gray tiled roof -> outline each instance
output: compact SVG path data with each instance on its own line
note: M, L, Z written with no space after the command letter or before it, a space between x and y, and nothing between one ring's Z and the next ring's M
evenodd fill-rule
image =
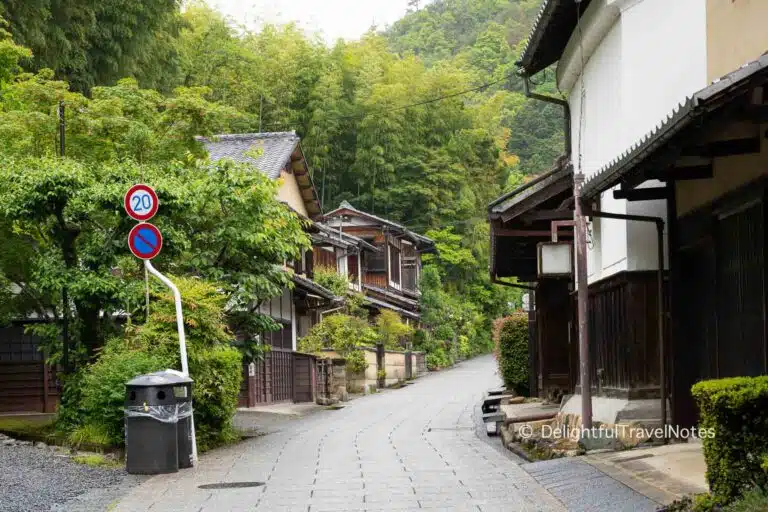
M252 164L271 179L277 179L301 140L295 132L274 132L272 133L257 133L218 135L211 138L198 137L198 140L202 142L208 152L212 161L227 159L239 162Z

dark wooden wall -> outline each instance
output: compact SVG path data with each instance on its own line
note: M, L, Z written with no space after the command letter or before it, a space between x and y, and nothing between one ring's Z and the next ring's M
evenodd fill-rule
M677 264L672 266L674 342L672 348L672 368L673 418L676 423L687 426L698 422L698 412L690 391L692 384L705 379L761 375L768 372L768 291L765 268L768 255L766 228L766 181L762 180L729 194L717 201L677 220L676 237L671 248L675 253Z
M38 349L38 339L25 333L25 326L17 326L0 328L0 412L54 412L59 398L56 369L45 364L43 354Z
M569 323L572 307L569 291L569 281L562 279L543 279L538 282L535 296L536 318L536 326L538 347L536 351L538 358L538 392L541 397L556 397L573 391L571 384L571 346L569 342Z
M657 272L622 272L590 286L588 311L589 319L589 338L592 382L593 392L601 395L631 398L653 398L659 396L658 313ZM572 311L571 336L573 340L578 340L575 299L574 294Z
M313 250L313 270L322 267L329 267L337 270L337 263L336 259L335 252L329 251L319 247L315 247Z

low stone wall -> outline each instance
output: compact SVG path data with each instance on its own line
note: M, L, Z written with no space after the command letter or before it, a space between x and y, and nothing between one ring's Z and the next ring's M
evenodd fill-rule
M368 393L378 388L378 376L377 353L375 348L366 347L362 348L368 366L365 371L356 373L346 373L346 390L350 393ZM389 387L403 382L407 379L406 362L407 352L386 350L384 354L384 370L386 371L385 386ZM420 377L427 373L424 352L410 352L411 360L412 378ZM336 359L340 357L338 353L332 350L323 350L323 357Z

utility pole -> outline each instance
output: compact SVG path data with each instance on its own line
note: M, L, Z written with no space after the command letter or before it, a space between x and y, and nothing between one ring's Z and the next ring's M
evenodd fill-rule
M579 167L578 172L574 172L574 180L573 187L575 208L574 213L575 228L576 260L577 309L578 327L580 371L581 394L582 428L591 430L593 425L592 418L591 385L588 321L588 292L586 222L581 202L581 191L584 181L584 175Z
M259 122L259 132L263 134L263 106L264 98L263 93L260 97L260 101Z

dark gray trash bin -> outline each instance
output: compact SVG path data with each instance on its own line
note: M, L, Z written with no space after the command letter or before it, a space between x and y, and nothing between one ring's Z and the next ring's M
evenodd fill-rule
M178 419L177 403L174 393L174 382L159 375L142 375L126 383L125 417L126 447L126 469L128 473L152 475L177 472L179 468L177 423Z
M194 463L192 431L193 412L192 401L192 388L193 380L179 372L172 370L164 371L151 374L162 378L173 385L175 398L178 406L178 414L177 435L179 467L180 469L193 467Z

